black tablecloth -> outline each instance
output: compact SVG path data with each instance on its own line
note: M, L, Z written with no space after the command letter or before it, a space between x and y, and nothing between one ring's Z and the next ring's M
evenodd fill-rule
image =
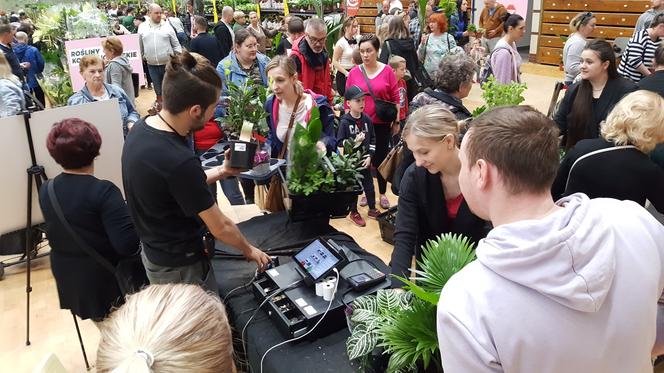
M365 251L349 236L336 230L328 224L328 220L312 220L294 223L289 221L285 212L257 217L237 225L252 244L267 252L301 248L310 241L320 236L329 237L342 244L359 256L372 262L385 273L389 273L388 268L379 258ZM345 327L331 335L312 341L305 338L280 347L271 351L264 360L263 373L273 373L286 372L290 373L327 372L341 373L357 371L358 362L349 362L346 352L346 340L350 334ZM277 329L263 307L249 325L245 334L247 349L247 358L252 372L260 373L260 361L265 351L286 339ZM252 279L255 269L255 264L218 256L212 262L222 299L234 288L246 284ZM226 302L229 319L234 331L236 353L240 358L243 354L240 334L248 319L259 304L251 292L251 287L233 292ZM217 253L238 253L217 241ZM280 256L281 264L291 259L287 256ZM239 364L237 368L246 368Z

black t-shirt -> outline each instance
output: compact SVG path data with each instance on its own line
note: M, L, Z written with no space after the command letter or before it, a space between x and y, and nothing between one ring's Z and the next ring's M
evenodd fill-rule
M639 88L657 93L664 97L664 71L660 70L642 79L638 84Z
M139 120L127 137L122 156L123 182L130 212L137 232L143 244L144 251L149 260L155 264L165 266L181 266L191 264L201 259L204 255L202 239L204 225L197 214L211 207L215 202L206 183L206 176L198 160L187 144L184 138L175 133L158 130L146 124L144 120Z
M292 49L292 45L290 41L285 37L282 37L282 38L276 49L276 54L279 55L287 55L287 50Z

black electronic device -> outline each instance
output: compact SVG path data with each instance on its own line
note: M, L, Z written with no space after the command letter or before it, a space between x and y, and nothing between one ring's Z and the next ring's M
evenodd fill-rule
M274 321L278 329L288 338L299 337L310 331L323 315L329 305L329 310L325 318L307 338L317 338L334 332L345 327L345 305L363 295L375 293L378 289L389 288L390 280L383 275L382 280L377 280L380 272L368 262L359 258L356 254L332 240L318 239L308 245L294 256L292 261L287 261L280 265L267 270L253 282L252 286L255 297L261 302L268 298L264 308ZM307 285L313 278L324 279L332 273L334 268L340 269L336 293L331 303L316 295L315 286ZM320 255L319 248L327 256L326 250L334 257L328 262L320 261L320 267L303 265L296 258L304 259L313 253ZM360 276L365 274L369 279Z
M377 269L375 266L366 260L353 260L344 267L340 274L340 275L350 286L353 290L358 291L371 287L386 280L386 274Z
M320 238L318 238L296 253L293 257L298 269L302 276L306 284L310 286L324 278L332 272L334 268L341 268L347 261L345 256L336 244L332 243Z

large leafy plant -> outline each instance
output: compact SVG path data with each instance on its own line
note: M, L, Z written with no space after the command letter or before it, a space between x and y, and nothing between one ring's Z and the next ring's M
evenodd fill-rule
M525 101L523 94L527 86L525 83L512 82L508 84L502 84L496 80L495 76L490 76L487 82L481 85L483 91L482 96L485 101L485 105L480 106L473 111L472 116L476 117L486 111L499 106L514 105L518 105Z
M387 372L391 373L402 372L415 372L420 366L426 370L432 363L438 371L442 371L442 365L439 358L438 343L436 331L436 306L442 289L451 276L475 259L475 255L472 246L467 238L451 234L444 234L433 240L428 241L423 247L422 259L418 263L420 269L415 271L416 275L413 280L398 278L407 284L405 292L397 293L398 299L388 295L396 290L385 290L386 294L382 293L361 297L354 301L349 319L354 326L347 342L347 352L350 360L357 359L366 363L375 347L383 348L385 353L390 355Z
M358 180L365 156L358 146L349 141L344 141L344 154L333 153L328 157L325 153L318 150L317 145L322 133L322 123L320 119L320 113L318 107L313 107L310 114L310 118L306 127L296 123L292 139L289 146L288 187L289 191L294 194L302 194L307 196L315 192L321 192L328 193L338 191L346 191L358 185Z
M264 138L268 135L269 129L266 120L267 114L263 107L267 96L267 88L261 85L256 84L250 79L246 79L244 83L239 85L230 80L230 61L227 59L224 71L225 76L224 83L227 88L229 105L226 110L226 117L216 119L222 124L227 135L231 138L238 138L245 121L253 124L252 132L254 138Z

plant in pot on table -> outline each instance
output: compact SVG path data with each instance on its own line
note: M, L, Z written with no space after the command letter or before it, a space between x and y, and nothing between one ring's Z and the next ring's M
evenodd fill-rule
M262 148L267 138L268 128L266 120L267 116L263 106L267 96L267 89L260 85L255 84L251 79L247 79L243 85L234 84L230 79L226 79L228 91L228 96L224 98L226 102L226 116L216 119L221 125L226 136L230 141L230 157L231 167L246 169L254 168L254 170L260 172L260 168L269 168L269 151Z
M358 298L348 307L347 312L351 335L347 341L347 352L349 359L359 361L361 372L442 372L442 364L438 347L436 319L436 312L441 290L452 276L476 258L471 242L465 237L447 233L427 242L422 248L423 252L414 280L396 277L407 285L404 290L396 289L379 290L376 295L368 295Z
M364 160L367 156L361 151L361 146L349 141L343 142L344 154L333 153L329 156L317 146L322 133L322 124L318 108L314 107L311 111L310 118L305 128L301 123L295 125L288 157L287 181L289 196L292 202L291 211L292 215L324 215L332 217L342 217L347 215L350 210L351 203L355 203L355 197L363 192L358 179L362 177L360 173Z

